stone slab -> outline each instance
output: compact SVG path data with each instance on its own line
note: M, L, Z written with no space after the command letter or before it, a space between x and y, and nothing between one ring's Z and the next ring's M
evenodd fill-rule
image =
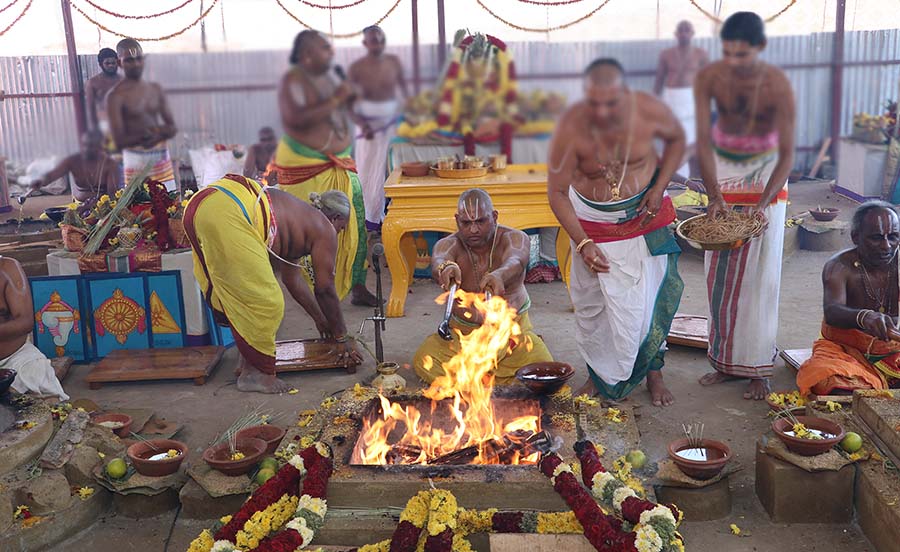
M74 499L71 494L70 484L61 470L45 470L41 475L29 481L16 490L16 501L29 507L32 514L42 516L66 509L71 505Z
M35 426L26 430L17 430L0 433L0 475L8 473L40 456L42 451L53 436L54 426L48 407L38 408L39 412L29 413L24 416L24 421L35 421Z
M772 520L778 523L849 523L853 517L854 480L856 469L855 465L848 465L838 471L826 471L811 473L764 453L763 443L757 443L755 488L757 496Z
M178 492L174 489L168 489L160 493L152 496L140 494L129 494L125 495L116 493L113 496L113 501L117 514L131 518L138 519L157 516L178 507L179 503L179 497Z
M876 397L868 397L861 394L855 394L853 404L853 412L858 417L875 433L890 453L896 458L900 458L900 415L900 398Z
M863 532L878 552L892 552L897 550L900 542L900 482L895 471L886 471L881 463L869 461L861 465L858 473L856 495L857 520Z
M187 471L188 475L212 498L217 498L235 495L245 496L254 490L255 486L253 482L245 475L235 476L228 476L210 468L206 462L198 462L192 464Z
M490 552L520 552L524 551L535 552L594 552L594 548L583 535L554 535L501 533L501 534L489 534Z
M726 478L711 485L699 488L690 488L662 485L654 486L658 503L674 503L684 512L686 521L708 521L726 518L731 514L732 504L732 496L728 479Z
M76 447L73 455L64 467L66 477L71 485L76 486L90 485L94 483L93 470L101 461L97 449L85 445Z
M249 496L249 493L232 494L214 498L192 478L179 492L179 498L182 508L180 516L190 519L216 520L226 515L232 514L237 511Z
M76 500L65 510L56 513L41 522L27 529L23 529L17 524L7 532L0 534L0 550L7 551L65 550L63 545L56 546L80 531L90 526L110 508L111 500L111 494L104 489L95 487L95 493L86 500Z

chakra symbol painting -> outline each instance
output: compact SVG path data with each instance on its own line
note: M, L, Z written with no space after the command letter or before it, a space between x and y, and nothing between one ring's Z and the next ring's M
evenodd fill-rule
M95 328L99 336L103 336L107 333L113 335L118 343L123 344L127 341L128 335L135 331L142 334L146 331L146 319L145 310L137 302L126 296L120 288L116 288L111 296L102 302L94 312Z

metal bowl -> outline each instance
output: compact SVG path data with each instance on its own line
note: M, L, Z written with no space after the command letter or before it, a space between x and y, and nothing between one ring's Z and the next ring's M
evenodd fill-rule
M62 223L63 219L68 208L66 207L52 207L44 210L44 212L50 220L56 223Z
M709 216L705 214L696 215L678 223L675 230L677 236L681 238L692 247L699 250L720 251L737 249L744 245L752 239L761 235L765 228L764 226L761 231L751 235L728 242L721 242L713 243L701 242L685 235L683 231L683 227L692 221Z

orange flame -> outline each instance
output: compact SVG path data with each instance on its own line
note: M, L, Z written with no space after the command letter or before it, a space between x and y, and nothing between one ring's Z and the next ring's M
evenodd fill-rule
M433 381L422 394L431 401L429 414L425 415L414 406L403 406L380 395L381 418L364 421L360 437L350 462L360 464L388 464L388 454L398 446L408 453L403 463L424 464L430 460L455 451L474 446L478 448L478 455L471 464L499 463L497 457L489 453L488 443L502 443L504 436L516 431L539 432L539 412L515 417L496 411L491 398L498 355L507 352L523 334L516 320L517 312L501 297L495 296L487 300L481 295L458 290L456 295L461 307L482 324L466 335L454 329L459 346L459 352L443 365L444 374ZM535 463L537 454L522 458L515 452L508 463ZM445 294L438 298L439 303L446 298ZM426 365L433 360L426 357Z

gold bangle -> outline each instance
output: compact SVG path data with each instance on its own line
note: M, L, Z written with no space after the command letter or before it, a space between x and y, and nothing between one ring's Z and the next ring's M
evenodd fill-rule
M593 243L594 242L590 238L586 237L578 243L575 249L577 254L580 254L582 249L589 243Z
M452 261L445 261L441 263L440 263L437 268L438 274L441 274L446 268L450 266L455 266L459 270L459 266L456 262Z

